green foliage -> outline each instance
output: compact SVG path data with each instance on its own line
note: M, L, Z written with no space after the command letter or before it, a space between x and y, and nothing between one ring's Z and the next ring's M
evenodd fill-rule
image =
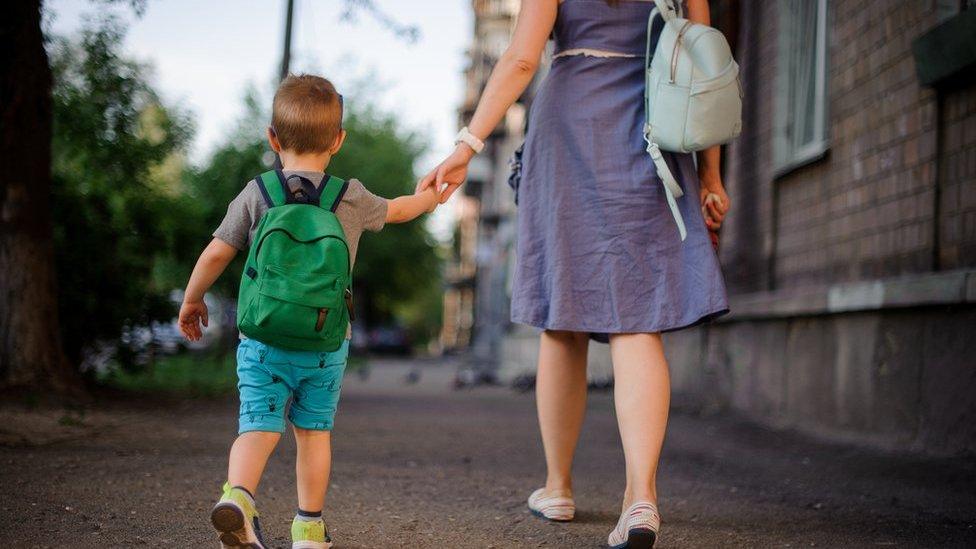
M51 46L51 61L54 77L54 127L52 145L53 210L61 324L68 355L77 361L83 348L97 340L117 337L124 326L143 324L154 318L167 318L173 315L165 294L171 289L151 283L155 258L184 244L195 211L184 203L180 192L181 152L192 132L187 115L162 103L147 82L144 66L123 58L118 51L124 32L115 19L107 18L82 30L79 40L55 39Z
M214 396L233 392L236 387L236 359L233 353L185 353L180 355L160 357L150 368L134 371L124 368L109 368L99 381L104 384L128 391L156 394L169 393L191 396Z
M154 320L169 320L175 312L167 294L185 283L194 262L225 213L227 205L251 178L268 168L272 156L263 135L270 114L256 90L247 91L241 120L201 167L187 166L183 153L193 131L188 114L162 102L150 85L147 68L121 55L124 30L115 19L106 17L86 26L76 39L54 38L48 46L54 77L54 128L52 144L53 209L61 323L68 355L77 363L83 350L97 341L116 340L126 327L143 326ZM355 271L356 298L366 313L361 320L368 324L398 321L411 327L418 339L434 333L440 314L439 258L422 221L387 227L380 235L364 234ZM361 179L372 192L389 198L413 191L414 177L412 166L422 148L415 136L401 130L392 117L359 106L348 111L345 126L350 136L328 171L340 177ZM220 279L213 290L227 297L236 297L243 254Z
M179 256L175 264L184 271L170 278L174 286L183 286L193 262L225 215L227 206L255 176L269 169L269 162L273 156L263 136L269 116L261 109L258 94L253 88L245 93L243 114L234 130L230 132L226 141L217 148L203 167L186 169L185 182L188 198L199 210L199 222L194 234L194 240L187 248L193 256L189 259ZM246 254L241 252L215 284L212 290L225 296L236 296L243 264Z
M235 391L237 382L236 367L236 356L232 353L210 352L194 352L160 357L148 368L135 371L125 368L107 368L98 380L102 384L131 392L157 395L166 394L203 397L229 394ZM346 367L346 373L350 374L367 367L367 362L363 357L351 356Z
M435 307L436 317L405 314L419 303L428 304L432 294L440 295L440 265L435 246L421 219L409 223L386 226L379 234L365 233L362 237L355 266L354 283L357 299L365 306L366 320L370 325L398 321L409 325L418 337L423 338L431 334L433 326L439 323L440 306ZM344 146L333 160L330 172L345 179L356 177L374 194L389 198L412 193L415 185L413 165L422 148L415 136L400 130L392 117L366 108L348 111L344 125L348 133Z

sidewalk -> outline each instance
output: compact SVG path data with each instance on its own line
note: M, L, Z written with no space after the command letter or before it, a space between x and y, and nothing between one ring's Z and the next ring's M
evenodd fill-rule
M450 391L451 366L420 366L420 382L409 385L404 381L411 366L403 362L375 361L368 380L347 376L334 437L334 472L325 513L339 548L439 547L600 547L617 517L624 469L609 392L593 392L576 467L577 522L550 524L528 515L523 499L543 481L543 465L532 396L501 388ZM792 434L763 430L728 417L701 418L676 412L672 419L660 476L661 507L664 523L659 547L763 547L976 546L976 465L971 461L884 455L854 448L820 444ZM39 446L0 445L0 531L7 547L217 547L206 517L223 481L226 453L236 429L236 399L212 401L112 401L86 414L75 432ZM263 524L273 547L289 547L288 526L294 513L293 442L288 436L271 462L258 495ZM0 413L0 421L11 421L9 411Z

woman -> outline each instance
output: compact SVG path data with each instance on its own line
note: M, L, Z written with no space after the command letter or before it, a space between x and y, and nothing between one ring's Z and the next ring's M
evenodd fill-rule
M572 460L582 424L586 395L586 358L589 338L609 343L615 378L614 399L625 456L627 481L620 520L607 539L611 547L651 547L658 531L656 473L667 421L670 394L669 379L660 333L696 324L728 311L724 285L707 230L719 227L730 205L719 175L718 147L699 155L697 171L692 155L664 154L685 194L678 204L687 225L687 239L682 242L642 136L645 44L647 19L654 4L648 1L590 0L524 0L511 44L494 68L468 129L462 130L455 151L417 184L420 189L436 184L444 201L463 183L471 157L532 80L548 37L554 34L556 49L551 69L533 103L523 156L519 199L517 255L511 320L542 328L537 377L537 407L547 466L547 483L528 498L531 511L551 520L571 520L575 514L571 477ZM709 23L707 0L687 0L688 17L695 22ZM718 199L704 200L712 192Z

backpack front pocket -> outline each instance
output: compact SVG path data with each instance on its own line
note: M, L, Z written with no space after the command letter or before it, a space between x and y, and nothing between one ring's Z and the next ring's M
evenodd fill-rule
M344 305L343 294L345 286L344 276L291 271L272 265L266 267L262 274L257 300L253 307L253 322L257 328L268 333L302 339L317 340L330 338L342 314Z

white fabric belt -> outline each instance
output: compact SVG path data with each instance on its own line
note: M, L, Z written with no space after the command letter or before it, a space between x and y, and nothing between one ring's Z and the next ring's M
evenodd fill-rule
M565 50L553 56L554 60L556 58L572 56L584 56L606 58L631 58L638 57L637 55L589 48L574 48Z

